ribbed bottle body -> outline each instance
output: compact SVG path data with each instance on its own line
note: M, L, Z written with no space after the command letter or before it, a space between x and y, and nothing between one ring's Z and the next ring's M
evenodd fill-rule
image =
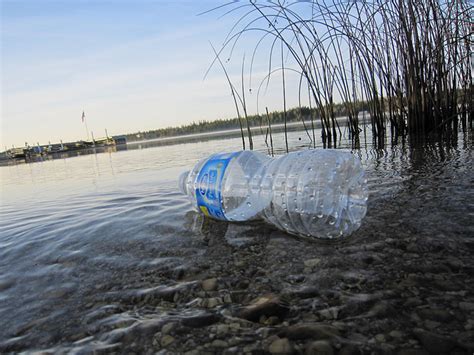
M291 234L330 239L349 235L359 227L367 209L368 190L365 175L360 160L349 152L338 150L310 150L306 151L293 152L275 159L267 166L260 193L262 199L272 201L261 211L261 216L270 223Z
M367 209L368 189L364 171L359 159L349 152L338 150L308 150L289 153L280 157L272 158L258 152L250 151L216 154L199 162L191 171L180 176L180 189L189 196L197 210L213 218L231 221L244 221L260 217L280 229L294 235L329 239L347 236L359 227Z
M264 175L267 164L272 161L271 157L255 151L241 151L230 161L222 180L222 204L226 219L230 221L244 221L258 218L259 213L270 203L270 200L263 200L261 194L261 182Z

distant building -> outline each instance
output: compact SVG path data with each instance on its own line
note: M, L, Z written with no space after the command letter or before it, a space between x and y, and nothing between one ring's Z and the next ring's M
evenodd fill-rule
M116 145L118 145L127 144L127 140L125 135L124 137L123 135L121 136L113 136L112 138L114 141Z
M25 158L26 157L26 153L24 148L12 148L7 152L10 158L15 159L21 158Z

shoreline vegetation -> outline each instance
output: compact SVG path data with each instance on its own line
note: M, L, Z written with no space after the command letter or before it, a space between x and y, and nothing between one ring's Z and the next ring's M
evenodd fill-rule
M286 92L290 91L286 75L297 72L299 83L295 89L301 100L307 98L309 108L321 122L323 146L332 147L341 133L338 125L336 107L343 107L348 116L349 130L356 149L359 145L359 128L358 109L360 102L367 102L374 145L383 149L388 131L393 144L400 138L416 142L429 135L446 136L456 135L460 124L463 131L472 130L474 86L472 72L472 23L473 9L468 0L407 1L385 0L283 2L261 2L251 1L243 3L230 2L200 14L218 13L223 16L231 14L238 16L219 51L214 50L215 58L211 66L219 64L225 74L232 93L242 133L242 145L245 150L244 125L248 132L248 145L252 150L252 140L245 96L246 90L244 76L246 65L250 67L249 84L257 81L252 76L257 59L266 58L268 71L257 90L257 100L261 88L269 85L275 77L282 89L285 125L288 120L286 108ZM250 33L256 33L258 38L249 64L243 56L241 82L235 85L230 79L222 58L226 58L225 63L230 62L239 43L247 40Z
M218 119L210 121L206 120L201 120L180 126L170 127L146 131L141 131L122 135L130 142L151 140L163 138L171 138L189 135L235 130L236 129L240 130L240 125L238 117L227 119ZM289 110L285 113L284 111L277 111L269 113L266 117L262 115L249 115L247 118L248 127L254 130L257 129L268 130L270 126L284 125L285 121L285 114L287 123L300 123L305 130L309 131L314 124L314 128L321 127L317 125L316 110L308 107L297 107ZM348 117L348 113L342 104L336 104L334 110L338 119ZM368 111L369 104L364 102L359 104L359 109L360 113ZM247 131L243 133L247 136Z
M239 117L229 119L203 120L179 126L169 127L146 131L141 131L86 141L51 143L44 145L17 147L12 148L0 153L0 160L15 159L15 158L28 159L42 155L85 150L125 144L131 144L151 141L173 139L184 141L188 138L202 136L210 137L214 134L224 133L228 136L240 135ZM292 108L286 112L286 120L288 124L285 128L284 121L285 113L281 111L276 111L268 114L266 118L260 115L248 116L249 129L256 134L269 135L272 128L276 133L286 129L300 128L305 130L314 146L317 138L310 134L310 130L321 128L321 125L312 118L316 114L315 110L307 107ZM347 113L342 105L337 106L338 120L341 126L347 125ZM360 111L365 113L368 107L368 103L360 103Z

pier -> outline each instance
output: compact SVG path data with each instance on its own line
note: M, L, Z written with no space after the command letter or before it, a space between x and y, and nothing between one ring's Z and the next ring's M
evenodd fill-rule
M113 136L111 137L107 137L90 140L84 140L73 142L50 143L46 145L39 145L31 146L25 143L25 147L12 147L12 148L0 153L0 160L16 160L23 159L28 161L40 157L60 153L66 153L102 147L114 147L120 145L125 145L127 142L125 136Z

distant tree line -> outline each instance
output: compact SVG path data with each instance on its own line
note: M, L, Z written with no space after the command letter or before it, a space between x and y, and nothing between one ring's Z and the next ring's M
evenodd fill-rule
M143 131L127 134L125 136L128 142L162 138L185 135L202 133L225 130L236 129L240 129L239 118L233 118L229 119L218 119L211 121L205 120L201 120L187 124L175 127L160 128L155 130ZM276 124L283 124L285 119L285 112L281 111L270 112L268 117L266 115L251 115L246 118L241 118L242 126L259 127L257 126L267 127L269 121L271 125ZM286 111L286 118L287 122L296 122L300 121L310 122L311 118L316 121L320 119L318 113L319 111L313 108L305 107L299 107L290 109ZM332 108L335 116L347 116L347 107L343 104L334 104ZM367 110L369 106L367 102L360 102L358 106L359 111Z
M376 146L383 149L389 130L392 141L396 142L399 136L414 143L423 141L426 136L455 137L460 124L464 133L471 129L474 116L473 33L473 11L472 0L344 0L272 1L268 2L249 0L228 3L213 10L221 16L231 13L237 19L227 34L221 48L214 53L225 74L225 68L218 55L230 59L240 44L245 42L245 48L254 43L254 51L268 66L268 78L276 76L282 85L284 105L286 88L285 73L289 70L300 74L299 86L291 89L314 104L321 118L321 138L330 147L341 134L336 116L334 99L338 97L347 109L348 130L354 141L354 146L359 145L359 135L358 102L369 101L371 136ZM234 104L245 112L244 88L239 95L238 85L232 85L226 73L232 93L238 97ZM242 74L246 60L242 59Z

